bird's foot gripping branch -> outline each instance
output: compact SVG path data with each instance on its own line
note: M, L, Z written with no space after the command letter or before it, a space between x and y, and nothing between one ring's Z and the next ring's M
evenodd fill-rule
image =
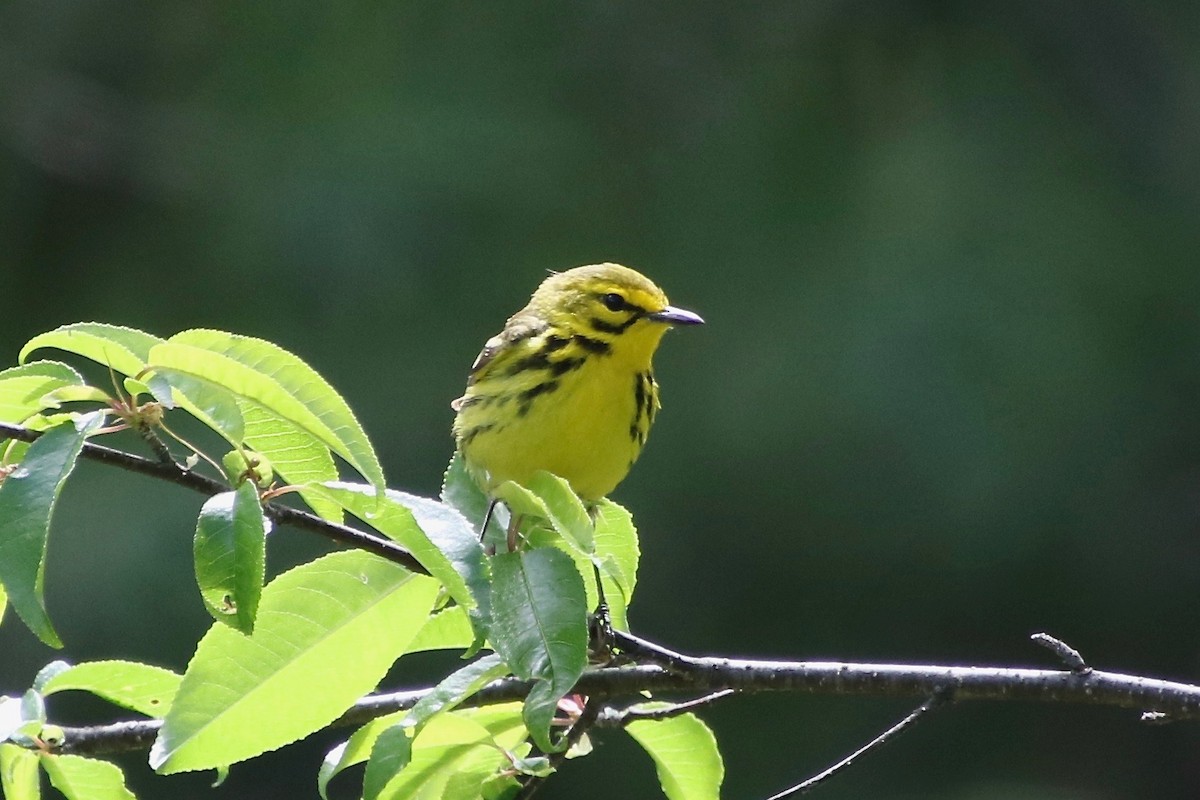
M522 486L509 482L493 488L503 503L482 543L478 533L489 501L455 457L437 500L388 489L374 448L344 399L306 363L270 342L212 330L188 330L166 339L131 329L87 322L35 336L20 352L18 365L0 372L0 586L0 597L45 645L64 647L44 603L43 578L51 520L61 489L80 456L148 474L204 493L194 534L194 572L200 601L215 620L182 675L154 666L118 660L75 664L55 660L25 690L0 699L0 769L6 797L37 797L41 771L68 797L102 786L115 797L125 792L121 770L96 755L118 749L148 747L150 764L161 773L226 768L335 724L362 724L313 774L321 793L346 768L366 762L362 794L372 798L437 795L450 785L459 796L530 794L565 758L588 751L587 731L608 708L576 688L588 667L588 611L597 604L599 575L615 626L623 630L636 581L639 544L628 512L607 500L586 509L565 481L543 471ZM685 797L717 796L721 763L707 727L686 713L623 725L668 775L690 770L701 776ZM470 655L466 665L403 705L363 701L399 658L431 649ZM275 524L298 526L351 546L271 577L265 574L268 533ZM57 725L47 698L66 690L88 691L149 719L83 729ZM146 456L99 443L126 430L138 435L117 440L147 450ZM519 547L505 547L509 513L521 518ZM102 380L88 383L81 370L88 360L99 363ZM358 474L359 482L343 482L335 456ZM66 360L31 360L47 348L66 352ZM681 736L691 744L680 753L658 744ZM306 511L277 502L285 492L301 498ZM196 429L195 420L205 429L186 441L175 431ZM495 685L509 688L489 703L485 691Z

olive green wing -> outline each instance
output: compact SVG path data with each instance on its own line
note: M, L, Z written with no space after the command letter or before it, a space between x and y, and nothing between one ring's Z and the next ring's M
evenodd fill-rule
M472 364L469 373L467 383L468 388L485 376L489 366L498 360L503 361L503 355L511 351L524 341L544 333L548 325L544 320L531 317L513 316L502 331L488 340ZM452 401L451 406L455 411L459 410L470 392Z

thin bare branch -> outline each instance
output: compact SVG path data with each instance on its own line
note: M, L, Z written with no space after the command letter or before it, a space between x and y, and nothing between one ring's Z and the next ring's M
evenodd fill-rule
M1035 701L1049 703L1099 705L1167 714L1172 720L1200 719L1200 686L1096 669L1085 675L1059 670L989 667L755 660L723 658L697 658L677 654L679 661L671 672L655 665L630 665L585 671L573 691L603 700L635 696L646 691L659 693L734 690L742 692L781 691L826 695L928 696L950 690L955 700ZM159 721L150 720L84 728L66 728L62 752L92 754L143 749L158 731ZM390 712L409 708L430 689L418 689L364 697L334 724L356 725ZM464 705L486 705L522 699L532 686L529 682L509 677L490 683Z
M807 793L831 778L839 772L852 765L859 757L891 740L904 730L909 727L930 710L948 701L950 696L948 692L939 692L932 696L902 719L866 744L821 772L790 788L771 796L768 800L780 800L784 798Z
M367 551L419 573L428 574L427 570L406 550L388 539L323 519L315 515L287 506L275 503L266 503L263 507L264 514L277 523L291 525L317 533L339 543ZM88 459L176 484L208 496L212 496L229 490L229 486L205 475L187 469L174 461L162 462L146 458L91 442L85 442L81 455ZM9 438L27 442L35 441L41 433L0 421L0 440Z
M663 720L681 715L709 705L720 699L738 693L732 689L725 689L690 700L647 709L643 702L622 708L606 708L601 714L597 724L606 727L620 727L637 720Z

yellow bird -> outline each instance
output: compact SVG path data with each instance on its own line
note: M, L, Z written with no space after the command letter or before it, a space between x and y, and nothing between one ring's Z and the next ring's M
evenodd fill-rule
M525 483L540 469L563 477L584 502L594 502L610 493L626 475L642 450L659 406L659 394L652 370L651 359L668 327L704 323L696 313L671 306L662 290L639 272L615 263L577 267L545 278L525 307L512 316L499 334L488 340L472 366L465 394L451 404L457 413L452 430L468 471L486 493L507 480Z

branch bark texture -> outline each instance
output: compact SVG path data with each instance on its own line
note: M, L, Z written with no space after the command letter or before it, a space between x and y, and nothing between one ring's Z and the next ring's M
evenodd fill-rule
M616 634L616 645L633 664L600 668L584 673L574 690L607 701L633 697L647 691L665 693L788 691L830 695L844 694L919 697L940 696L950 701L989 700L1105 705L1142 711L1144 719L1155 721L1200 719L1200 686L1089 668L1078 654L1051 636L1037 640L1064 658L1068 670L965 666L879 664L820 661L784 661L686 656L622 632ZM275 522L295 525L347 545L363 549L418 572L428 574L410 553L389 540L276 503L265 504L264 510ZM98 726L64 728L65 737L56 751L84 754L100 754L148 748L162 723L156 720L126 720ZM153 460L90 442L82 450L83 457L181 485L208 496L229 490L224 483L192 471L173 461ZM390 712L412 707L430 688L366 696L334 724L355 725ZM522 699L530 689L530 683L510 678L491 683L466 702L477 705ZM0 421L0 437L32 442L40 433ZM621 715L598 713L598 726Z
M885 664L818 661L786 661L677 656L682 661L669 670L653 664L598 668L583 674L574 691L609 701L634 696L643 691L664 693L729 690L744 692L780 691L827 695L871 695L897 697L945 696L948 701L987 700L1099 705L1164 714L1172 720L1200 720L1200 686L1097 669L1085 674L1062 670L996 667ZM60 752L95 755L148 748L161 724L158 720L120 722L92 727L66 727ZM432 688L426 688L366 696L337 721L337 725L358 725L383 714L410 708ZM468 700L464 705L484 705L522 699L531 688L531 683L511 678L494 681ZM605 725L603 713L596 724Z

